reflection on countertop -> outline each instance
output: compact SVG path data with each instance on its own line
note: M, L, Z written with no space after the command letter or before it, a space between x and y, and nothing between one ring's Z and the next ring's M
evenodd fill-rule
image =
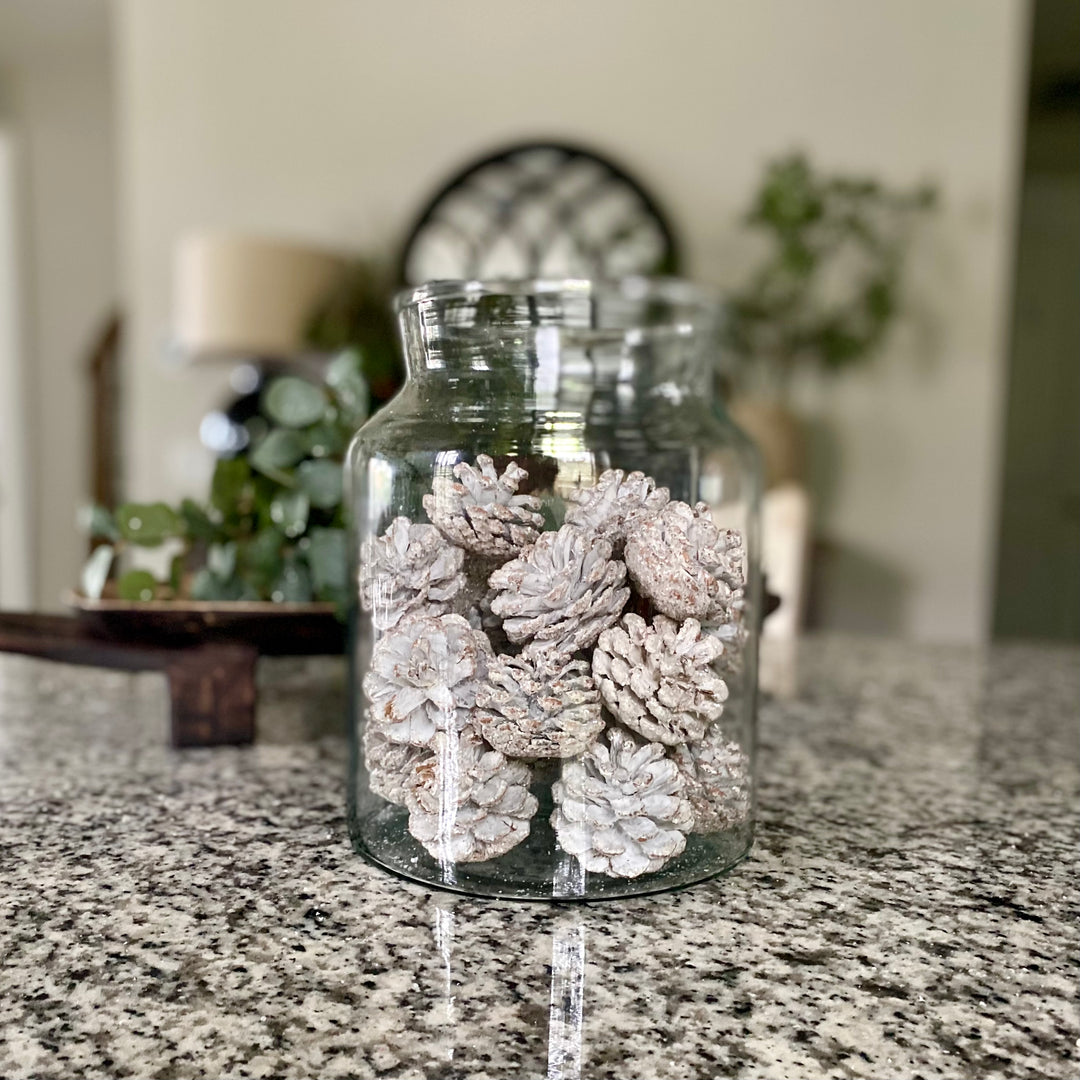
M159 677L91 671L0 655L0 1076L19 1077L121 1076L592 1077L1071 1077L1077 1074L1075 859L1080 652L1017 646L983 653L834 638L805 643L798 699L762 706L760 823L755 851L731 876L683 892L589 906L501 903L433 893L387 876L351 854L343 821L345 747L338 736L236 749L172 752L165 747L166 700Z

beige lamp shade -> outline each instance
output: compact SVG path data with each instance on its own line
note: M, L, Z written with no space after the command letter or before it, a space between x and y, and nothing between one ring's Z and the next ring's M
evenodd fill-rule
M253 357L268 358L290 358L304 351L304 331L313 312L343 274L347 261L339 254L293 243L251 236L208 232L189 235L180 240L176 252L174 274L174 328L177 347L192 359Z

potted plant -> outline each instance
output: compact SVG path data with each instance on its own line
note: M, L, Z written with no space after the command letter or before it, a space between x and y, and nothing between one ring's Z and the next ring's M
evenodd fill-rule
M744 286L729 296L728 345L741 360L740 391L731 403L732 416L757 441L765 456L767 486L800 478L802 453L800 429L790 409L791 384L796 371L808 367L834 373L866 361L881 347L902 306L901 285L907 250L915 226L937 202L934 187L924 184L909 190L893 189L873 179L823 173L815 169L804 154L794 152L769 164L743 221L765 241L766 255Z
M266 601L307 604L315 601L343 606L346 598L346 552L342 502L343 457L350 437L368 415L370 398L361 351L347 348L328 365L323 385L289 374L269 381L260 401L260 414L247 422L251 442L240 454L217 461L207 501L184 499L176 508L164 503L125 503L114 510L94 506L88 517L89 533L98 542L82 572L81 596L93 602L108 594L125 601L176 600L209 602ZM166 575L130 567L110 582L118 557L134 549L161 548L167 544L173 552Z

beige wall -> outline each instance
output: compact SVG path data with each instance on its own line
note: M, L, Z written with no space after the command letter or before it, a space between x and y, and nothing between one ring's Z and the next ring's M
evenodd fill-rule
M839 480L826 485L821 530L839 553L824 569L835 579L826 621L843 625L881 579L894 585L869 624L931 639L977 639L986 631L998 452L1003 329L1013 212L1025 6L1017 0L818 0L814 2L675 2L555 0L538 6L495 0L377 4L345 0L120 0L119 42L122 94L123 268L134 317L129 375L129 484L136 497L171 496L197 488L208 469L195 441L198 418L222 391L223 374L169 369L162 360L169 315L170 254L177 235L194 226L229 226L359 246L397 242L431 187L465 159L508 140L547 135L582 140L627 162L668 206L684 239L691 273L720 284L738 275L739 246L731 243L735 220L767 156L803 146L829 167L871 171L900 184L933 175L947 192L939 230L922 258L919 281L938 320L932 348L916 334L901 335L877 365L828 387L804 387L805 405L830 435L817 444L842 462Z
M20 386L25 399L17 405L22 414L28 467L30 565L23 568L25 590L9 589L14 603L30 602L41 608L59 608L61 593L76 582L86 545L76 526L76 508L87 500L90 486L86 362L88 349L117 299L114 120L109 9L107 0L82 0L76 5L59 0L6 0L0 6L0 121L7 129L15 160L14 179L19 248L16 264L21 323L18 354L7 362L21 365L20 379L8 382Z

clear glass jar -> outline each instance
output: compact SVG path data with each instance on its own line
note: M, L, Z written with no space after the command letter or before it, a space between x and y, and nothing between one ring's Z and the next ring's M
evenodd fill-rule
M356 434L346 459L355 603L349 819L355 849L388 870L426 884L477 895L538 899L628 896L684 885L722 873L748 853L753 831L760 471L755 450L714 401L717 306L684 281L633 279L612 284L578 281L433 283L405 294L397 301L409 375L401 393Z

